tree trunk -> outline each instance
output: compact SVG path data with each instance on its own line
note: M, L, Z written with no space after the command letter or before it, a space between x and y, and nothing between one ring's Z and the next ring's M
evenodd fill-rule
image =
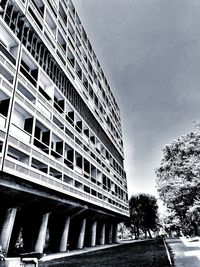
M139 227L137 225L137 239L139 239Z
M137 235L136 231L134 231L135 239L137 239Z
M145 239L147 239L147 230L145 229L144 231L145 235Z
M150 233L150 229L147 230L150 238L152 238L151 231Z

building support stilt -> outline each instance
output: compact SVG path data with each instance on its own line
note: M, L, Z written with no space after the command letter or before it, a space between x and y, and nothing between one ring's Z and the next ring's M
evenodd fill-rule
M113 243L117 243L118 242L117 237L118 224L116 223L114 223L113 226Z
M35 252L43 253L45 242L46 235L48 222L49 217L49 213L46 213L42 215L41 220L41 221L37 237L34 249Z
M112 244L113 240L113 225L112 222L109 226L108 239L108 244Z
M105 243L105 226L106 226L104 222L102 225L100 239L100 245L104 245Z
M83 218L81 222L81 224L80 233L78 238L77 247L78 249L82 249L84 245L85 232L86 224L86 218Z
M96 237L97 225L97 221L95 221L92 223L91 230L91 246L95 246L96 244Z
M1 226L0 239L0 244L3 248L4 249L6 254L7 254L9 247L9 245L13 228L17 211L17 208L10 208L12 209L7 209L5 215L2 227Z
M60 252L64 252L67 251L68 241L69 228L70 222L70 216L67 216L65 220L65 222L63 232L61 237L59 250Z

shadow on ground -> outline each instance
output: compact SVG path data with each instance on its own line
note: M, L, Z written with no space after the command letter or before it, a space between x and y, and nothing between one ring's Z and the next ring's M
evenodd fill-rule
M156 240L151 240L140 242L125 244L115 247L111 248L74 256L67 257L53 260L48 262L40 262L38 267L99 267L108 266L112 267L116 266L123 267L152 267L170 267L167 256L164 244L162 239L158 239Z

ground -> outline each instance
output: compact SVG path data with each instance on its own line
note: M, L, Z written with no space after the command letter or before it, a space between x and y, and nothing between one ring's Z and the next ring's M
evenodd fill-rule
M125 267L152 267L170 267L167 256L164 244L162 239L158 239L156 240L151 240L124 244L119 246L97 251L75 256L67 257L46 262L40 262L38 267L105 267L103 266L112 267L116 266Z
M175 239L177 238L172 239L168 239L167 242L172 251L173 256L174 260L174 265L177 267L200 267L200 238L190 238L182 237L179 239Z

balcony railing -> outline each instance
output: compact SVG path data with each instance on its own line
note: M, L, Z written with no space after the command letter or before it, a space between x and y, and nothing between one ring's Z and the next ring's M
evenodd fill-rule
M37 83L37 82L29 72L21 65L20 68L21 73L36 87Z
M20 173L19 177L28 180L33 179L33 181L41 185L46 186L55 190L58 190L66 194L70 194L70 196L78 198L90 203L92 203L113 211L122 214L126 216L129 216L128 212L124 210L106 202L98 198L93 196L88 193L86 193L79 189L77 189L67 184L62 181L55 178L51 176L41 174L41 172L34 169L35 170L33 170L21 163L17 164L15 160L11 159L6 159L5 162L5 171L13 173Z
M7 58L10 60L13 65L16 65L16 60L12 54L3 46L1 42L0 43L0 52L2 52L6 57Z
M15 136L19 136L17 137L22 140L26 143L30 143L31 141L31 135L29 133L22 129L18 126L14 124L11 124L11 131L14 135L15 133Z
M6 124L6 117L1 114L0 115L0 126L4 128Z

